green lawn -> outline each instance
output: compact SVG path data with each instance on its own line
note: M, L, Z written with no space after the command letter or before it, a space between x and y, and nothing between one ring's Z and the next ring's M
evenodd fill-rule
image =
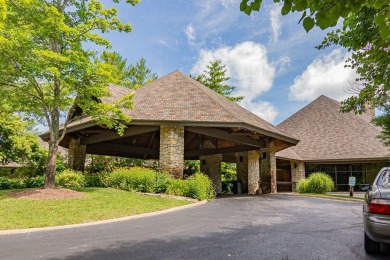
M174 199L149 196L108 188L84 188L77 190L89 195L84 198L61 199L55 200L40 200L8 198L7 194L13 190L0 191L0 230L53 226L71 224L82 223L127 216L156 211L183 205L189 204L189 202Z
M338 198L351 199L360 201L364 201L364 198L356 197L352 197L339 195L327 194L323 194L307 193L304 193L300 195L304 195L317 197L321 197Z

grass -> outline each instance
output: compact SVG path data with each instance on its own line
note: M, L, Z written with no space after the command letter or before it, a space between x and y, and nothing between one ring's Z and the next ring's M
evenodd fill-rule
M155 197L108 188L83 188L77 190L87 194L88 196L84 198L75 198L51 200L37 200L17 198L9 198L6 194L16 190L0 190L0 230L54 226L70 224L83 223L127 216L156 211L189 204L189 202L168 198Z
M300 195L305 195L317 197L323 197L338 198L351 199L364 201L364 198L356 197L344 196L340 195L326 194L307 193L304 193Z

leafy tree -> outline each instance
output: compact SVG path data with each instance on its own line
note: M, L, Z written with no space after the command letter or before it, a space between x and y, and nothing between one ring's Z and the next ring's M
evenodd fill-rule
M146 66L146 60L142 57L136 64L131 66L130 80L131 84L135 89L140 87L157 79L158 75L157 74L153 72L147 67Z
M33 153L37 150L39 146L37 137L27 130L32 125L23 121L20 117L11 113L5 111L3 104L2 106L2 110L0 110L0 164L5 164L11 162L25 163Z
M197 81L203 84L218 93L226 97L232 101L237 102L241 101L245 97L241 96L231 96L236 87L229 85L223 83L231 79L226 74L226 65L222 65L222 60L215 60L210 62L203 74L198 75L196 78Z
M282 0L283 3L282 14L285 15L292 11L302 12L302 16L300 20L307 31L311 30L314 26L318 26L323 29L336 25L340 18L344 18L342 28L328 33L321 45L317 46L318 49L322 49L332 45L339 45L345 48L351 53L351 57L347 62L346 66L355 69L359 75L355 82L349 86L349 90L355 95L342 102L341 112L351 112L360 113L364 112L367 104L373 107L384 109L385 113L372 121L382 127L383 131L381 137L387 145L390 145L390 75L389 71L390 57L389 53L390 39L390 0L361 0L357 1L351 0L340 1L328 0L319 1L305 0ZM262 0L241 0L241 10L248 14L254 10L259 11ZM274 0L274 2L281 2L278 0Z
M44 188L55 188L56 161L59 141L64 137L68 124L73 118L74 111L78 107L82 109L84 115L89 115L98 123L117 130L121 134L130 118L123 112L123 108L131 108L131 95L126 96L121 99L111 103L102 103L98 101L103 97L110 95L106 87L108 83L113 81L114 67L98 60L96 52L85 47L95 44L106 48L110 48L110 43L100 34L110 31L131 32L131 26L120 21L115 8L105 8L99 0L58 0L54 1L44 0L0 0L0 96L8 100L14 111L33 117L40 122L48 125L50 134L48 158ZM126 2L134 5L140 0L128 0ZM64 118L64 124L60 125L60 118ZM120 0L112 0L117 4Z
M315 26L325 29L331 27L336 26L340 18L346 18L351 14L355 14L365 7L372 8L379 10L378 14L375 20L375 22L379 29L382 38L386 38L390 35L389 20L389 0L342 0L344 1L326 0L317 1L309 0L273 0L275 4L282 2L283 6L281 12L284 16L291 12L303 12L299 22L303 21L303 25L306 31L310 31ZM240 9L243 12L250 15L252 11L259 11L263 0L241 0Z
M135 89L158 78L158 74L151 72L153 71L146 66L146 59L142 58L134 65L126 66L127 60L122 57L122 56L115 52L104 51L101 58L104 62L108 64L113 65L114 69L114 83L115 83L128 88Z

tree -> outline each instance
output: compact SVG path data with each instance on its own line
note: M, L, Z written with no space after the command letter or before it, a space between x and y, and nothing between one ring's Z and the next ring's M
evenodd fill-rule
M142 58L134 65L126 66L127 60L122 57L122 56L115 52L104 51L101 58L104 62L113 66L114 68L115 80L116 81L112 82L128 88L135 89L158 78L158 75L146 66L146 59Z
M5 104L1 104L0 117L0 164L4 164L12 162L24 163L28 161L31 154L36 151L38 146L38 141L36 136L28 130L31 125L31 122L24 122L19 116L9 112L7 108L5 108Z
M131 94L111 103L103 103L98 101L105 96L110 96L106 86L113 80L114 72L113 66L102 62L97 59L98 52L85 48L94 44L109 49L110 43L100 34L110 31L131 32L131 26L120 21L115 8L105 8L98 0L58 0L54 1L44 0L0 0L0 96L7 99L14 112L22 113L43 123L47 124L50 134L48 158L44 188L55 188L54 183L58 146L65 134L69 123L72 119L77 106L83 111L83 115L89 115L98 123L117 130L121 135L130 118L123 112L123 108L131 108ZM126 2L134 5L140 0L128 0ZM112 0L117 4L120 0ZM59 125L62 118L63 124Z
M386 112L382 115L374 119L373 122L382 127L383 131L381 137L387 145L390 145L390 75L389 71L390 57L390 7L390 0L361 0L357 1L349 0L343 1L325 0L321 1L301 0L283 0L282 14L286 15L291 11L303 12L299 22L303 20L303 26L308 31L312 29L315 25L323 29L336 25L340 18L344 18L342 28L328 33L321 45L317 46L318 49L322 49L332 45L339 45L345 48L351 53L351 57L347 61L346 66L355 69L359 75L355 82L347 88L355 95L342 102L341 111L360 113L364 112L367 105L378 108L382 108ZM248 14L253 10L259 11L262 0L254 0L250 1L244 0L241 3L241 10ZM275 3L280 1L274 0Z
M229 85L223 83L231 79L230 77L226 76L226 65L222 65L222 60L215 60L210 62L203 74L198 75L196 78L197 81L208 87L218 93L226 97L232 101L237 102L241 101L245 97L241 96L231 96L236 87Z
M315 26L325 29L331 27L336 26L340 18L346 18L351 14L355 14L365 7L380 10L375 20L375 22L379 29L382 38L387 38L390 34L390 29L388 25L389 21L389 0L342 0L344 1L326 0L317 1L309 0L272 0L276 3L282 2L283 6L281 10L282 15L286 15L291 12L303 12L299 22L303 21L303 25L306 31L310 31ZM259 11L263 0L241 0L240 6L240 10L246 14L250 15L252 11Z

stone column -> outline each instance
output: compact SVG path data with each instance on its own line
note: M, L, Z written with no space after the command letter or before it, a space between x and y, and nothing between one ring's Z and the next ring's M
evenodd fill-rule
M173 177L178 178L183 178L184 161L184 126L166 125L160 125L160 146L159 165L160 171L169 172Z
M248 193L248 152L237 152L236 155L237 175L237 181L241 182L241 187L242 193Z
M305 178L305 166L304 162L298 161L291 161L291 175L292 187L292 191L295 192L297 191L297 185L298 181Z
M69 143L68 152L68 167L71 169L78 171L84 171L85 162L86 154L86 145L80 145L80 139L71 139Z
M248 194L258 194L259 190L259 180L260 176L259 169L259 161L260 153L258 150L248 151Z
M261 152L260 169L260 173L261 187L262 193L277 193L277 189L276 168L276 155L275 146L273 142L274 141L268 141L266 147L266 149L262 149Z
M237 173L237 180L241 182L242 192L250 194L259 194L259 159L260 153L257 149L252 151L244 152L240 152L236 153Z
M212 181L215 187L217 194L222 193L221 171L222 154L215 154L213 155L204 155L199 157L200 161L200 168L201 172L205 173ZM214 144L209 140L205 140L202 145L203 149L210 149L215 148Z

